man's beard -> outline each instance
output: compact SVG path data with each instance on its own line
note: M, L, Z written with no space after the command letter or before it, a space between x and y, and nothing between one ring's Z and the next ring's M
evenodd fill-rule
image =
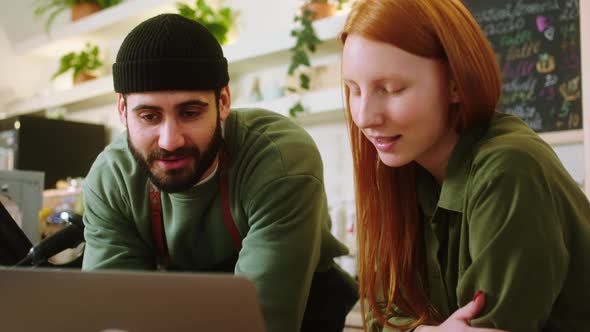
M217 125L213 136L203 153L195 146L184 146L174 151L168 151L163 149L159 149L148 154L147 158L142 155L133 144L129 136L129 130L127 134L128 145L134 157L141 169L145 171L149 176L152 183L162 191L174 193L184 191L194 186L211 166L214 162L219 151L222 142L221 125L218 114ZM172 157L181 158L185 157L192 158L194 162L193 168L187 172L185 169L177 169L165 171L164 176L158 176L152 172L151 167L154 161Z

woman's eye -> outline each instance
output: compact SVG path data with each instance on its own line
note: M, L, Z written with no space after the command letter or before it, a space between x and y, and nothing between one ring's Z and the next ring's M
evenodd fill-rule
M402 92L405 88L390 88L382 87L384 88L380 88L378 92L379 93L383 95L397 95Z

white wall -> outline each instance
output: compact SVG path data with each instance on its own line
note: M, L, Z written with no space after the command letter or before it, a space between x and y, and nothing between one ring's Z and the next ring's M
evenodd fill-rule
M353 167L348 133L344 120L337 123L331 123L312 125L306 127L307 130L317 143L323 160L325 177L325 184L328 194L328 198L330 202L350 201L354 199L354 190Z
M38 19L34 17L34 4L35 0L0 0L0 8L3 8L0 12L0 26L3 27L11 42L14 43L32 36L44 31L44 19L40 18ZM62 24L70 18L66 14L56 17L55 22L55 26Z
M35 19L33 15L33 0L21 0L17 1L7 0L0 0L0 47L0 106L4 105L4 102L9 102L18 98L26 98L37 93L46 91L50 85L48 79L58 66L56 62L36 57L16 56L13 45L19 41L38 34L44 32L43 20ZM56 18L55 25L62 24L69 17L61 15Z
M568 144L564 145L552 146L566 168L575 181L579 184L581 188L584 188L585 175L584 164L585 166L584 144Z
M0 107L6 103L35 94L45 85L47 85L47 81L46 77L50 77L51 71L55 69L55 65L48 65L44 62L22 57L17 57L14 52L12 44L2 26L0 26Z
M22 1L0 0L3 10L0 16L0 93L0 106L2 102L2 91L7 91L17 97L27 96L48 88L48 78L55 69L57 64L49 64L34 58L15 57L10 43L42 31L42 24L32 19L30 4L33 0ZM337 122L309 125L305 127L316 141L324 160L324 170L329 200L334 201L350 200L354 197L353 190L352 165L348 136L344 121ZM293 18L298 2L291 0L228 0L222 3L239 11L237 31L241 39L259 39L260 31L279 30L283 27L290 28L293 24ZM114 100L112 106L108 104L85 111L79 111L67 115L68 119L91 122L104 123L112 129L112 136L124 130L118 119ZM580 144L555 146L556 151L575 180L579 182L584 182L584 146ZM63 15L56 20L56 25L68 17ZM280 35L275 38L290 38ZM586 92L590 84L585 84ZM585 93L586 99L590 93Z

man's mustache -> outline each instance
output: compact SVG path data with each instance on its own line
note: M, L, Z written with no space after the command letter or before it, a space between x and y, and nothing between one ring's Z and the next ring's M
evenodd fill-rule
M159 149L156 151L152 151L148 156L148 163L155 161L153 160L170 159L178 159L188 157L194 157L200 155L198 148L193 146L187 146L179 148L173 151L169 151L164 149Z

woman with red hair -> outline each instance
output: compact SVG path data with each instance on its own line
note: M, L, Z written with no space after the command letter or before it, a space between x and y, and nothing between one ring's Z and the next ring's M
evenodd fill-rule
M342 71L353 156L356 188L359 272L362 310L368 325L385 326L385 330L446 331L586 331L590 325L590 203L549 146L517 117L495 111L503 85L493 50L473 17L459 0L359 0L350 13L341 36L343 47Z

